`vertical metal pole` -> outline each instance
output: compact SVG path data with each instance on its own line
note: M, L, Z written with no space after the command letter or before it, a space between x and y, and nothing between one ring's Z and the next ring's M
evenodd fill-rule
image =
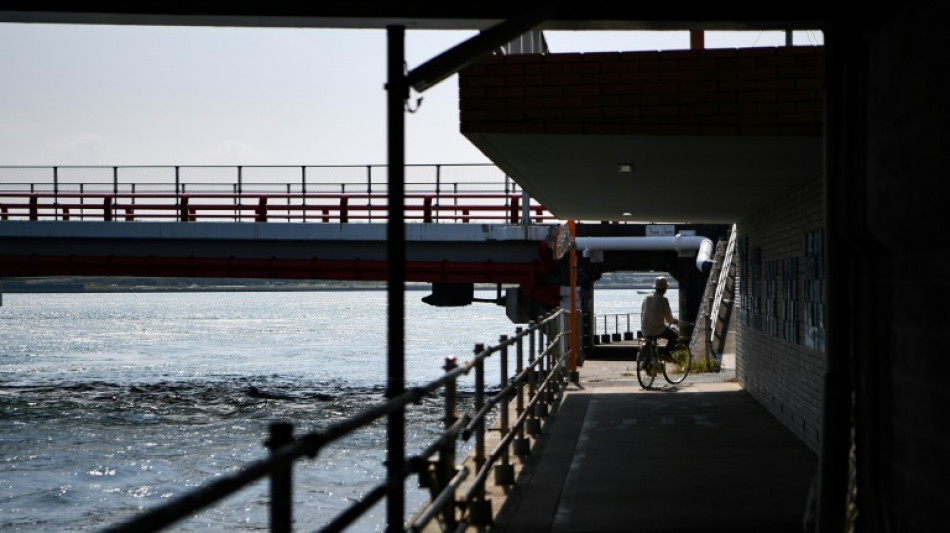
M302 222L306 222L307 218L307 195L306 180L307 168L305 165L301 167L302 172L301 175L301 183L302 205Z
M485 434L484 417L476 421L476 429L475 458L476 470L479 472L486 462L485 453ZM478 359L475 368L475 403L474 408L476 412L480 411L484 406L485 402L484 379L484 359ZM484 344L477 344L475 347L475 355L476 357L484 351ZM483 491L478 491L479 496L483 495Z
M271 533L290 533L292 524L292 463L283 468L274 470L270 477L271 502L270 509ZM285 422L277 422L270 425L270 437L266 444L272 454L284 446L293 442L293 425Z
M503 346L501 352L500 371L501 375L500 382L500 386L503 390L509 383L508 374L508 356L507 335L500 336L500 342ZM501 437L505 438L509 431L509 415L508 410L510 397L506 395L501 404L500 411ZM506 445L504 453L502 456L502 465L509 465L509 446Z
M457 438L447 441L439 453L439 479L441 486L445 487L454 476L455 468ZM447 429L454 425L457 419L456 413L457 391L457 379L452 379L445 385L445 409L444 428ZM455 498L453 495L445 504L442 510L443 519L447 530L451 530L456 526L455 505ZM443 368L446 373L450 372L458 367L455 357L446 357L446 362Z
M395 398L405 391L405 295L404 291L405 275L405 159L405 127L404 104L408 97L409 88L406 81L404 52L405 40L405 26L387 26L388 62L387 94L388 130L388 195L387 252L388 274L387 283L388 305L388 359L387 398ZM405 409L398 409L389 415L387 421L387 533L402 532L405 512L404 482L402 476L405 460Z
M522 225L528 226L531 223L530 218L531 215L530 210L530 198L527 191L522 190Z

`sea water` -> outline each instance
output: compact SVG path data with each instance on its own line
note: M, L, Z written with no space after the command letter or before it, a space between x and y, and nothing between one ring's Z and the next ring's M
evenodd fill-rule
M274 421L291 421L297 434L320 429L384 400L386 376L387 302L386 291L319 291L311 292L199 292L49 294L5 294L0 309L0 531L97 531L121 522L265 457L268 426ZM380 422L344 439L294 468L294 516L296 530L316 530L385 478L385 422ZM469 360L477 343L492 344L516 330L501 307L488 303L449 308L430 307L419 300L426 292L406 292L406 385L422 384L441 375L446 356ZM268 529L268 483L258 483L171 527L170 531L251 531ZM429 397L407 415L407 455L419 452L441 429L442 401ZM640 295L634 290L597 290L597 313L638 312ZM359 532L384 530L385 504L379 504L350 530ZM407 515L423 504L427 496L411 478L406 483ZM491 363L486 368L486 383L498 385L499 369ZM459 384L463 395L472 389L474 376L465 376ZM493 291L477 291L476 298L494 298Z

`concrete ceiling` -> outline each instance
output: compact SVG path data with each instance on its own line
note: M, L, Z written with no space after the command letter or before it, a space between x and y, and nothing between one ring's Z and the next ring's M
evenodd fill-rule
M822 175L822 141L818 138L769 138L668 136L658 137L497 133L469 135L471 141L556 216L565 220L731 223ZM7 0L0 9L0 22L348 28L382 28L392 24L424 29L483 29L541 6L555 6L542 28L565 30L640 30L821 29L830 17L825 4L809 0L790 5L693 4L687 9L678 4L636 4L595 0L580 2L449 2L336 1L306 2L279 0L252 2L139 1L122 3L94 0L79 3L36 0ZM619 164L630 164L631 173L618 173Z
M577 135L481 133L467 135L471 141L545 207L562 220L709 223L732 223L821 177L823 166L822 138L809 137L738 137ZM630 165L631 173L619 172L620 165Z

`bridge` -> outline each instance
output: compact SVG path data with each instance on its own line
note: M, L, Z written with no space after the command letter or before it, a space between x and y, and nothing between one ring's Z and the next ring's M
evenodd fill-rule
M129 276L386 281L387 274L386 214L388 207L386 167L369 165L357 167L9 167L0 169L0 277L49 276ZM472 302L472 284L516 285L519 290L509 298L516 309L519 300L551 308L559 304L556 270L549 243L557 223L552 215L521 191L494 167L487 165L427 165L415 167L406 198L406 281L433 283L434 294L426 300L435 305L463 305Z

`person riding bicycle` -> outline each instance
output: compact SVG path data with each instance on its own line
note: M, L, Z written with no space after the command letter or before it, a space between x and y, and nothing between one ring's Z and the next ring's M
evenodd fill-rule
M678 332L666 324L679 324L678 320L673 317L670 305L665 293L668 287L668 283L665 277L660 276L655 278L653 286L655 292L643 299L641 306L641 333L647 337L661 337L667 340L666 348L661 348L661 357L668 358L672 357L671 353L678 337Z

